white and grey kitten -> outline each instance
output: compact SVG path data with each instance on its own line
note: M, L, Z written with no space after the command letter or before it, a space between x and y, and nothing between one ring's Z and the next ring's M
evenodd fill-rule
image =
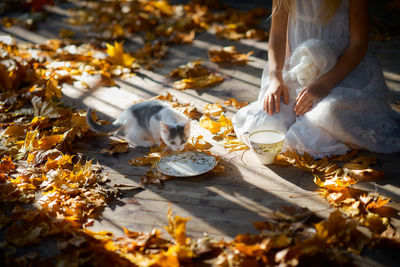
M190 120L183 114L177 111L167 104L161 101L153 100L134 104L124 111L119 118L115 120L112 124L106 125L100 125L93 121L90 107L87 112L87 122L91 129L97 132L109 133L114 132L122 128L128 140L137 146L148 147L160 145L162 141L174 151L182 151L190 135Z

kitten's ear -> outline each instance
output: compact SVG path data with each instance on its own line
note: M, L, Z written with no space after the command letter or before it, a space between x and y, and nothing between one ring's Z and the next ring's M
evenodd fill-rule
M170 129L169 125L165 123L162 121L160 121L160 126L161 132L163 132L167 134L169 133Z
M185 123L184 127L184 131L185 133L189 133L190 131L190 123L191 125L190 120L189 120Z

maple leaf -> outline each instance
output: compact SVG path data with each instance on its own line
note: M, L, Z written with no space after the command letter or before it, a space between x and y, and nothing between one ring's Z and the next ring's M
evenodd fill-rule
M197 135L199 136L192 137L190 141L191 141L191 146L195 149L197 149L201 151L207 150L211 148L212 146L209 142L205 141L203 136L201 135ZM190 144L189 142L188 145ZM190 147L189 149L191 149Z
M182 65L175 69L170 72L170 77L175 78L188 78L199 77L204 76L209 74L209 70L202 65L202 60L195 60L197 61L192 61L184 65Z
M0 136L5 137L11 142L19 140L24 137L26 136L26 127L21 125L10 125L2 132Z
M160 160L162 156L161 153L157 152L153 152L155 153L150 153L143 157L140 157L132 159L129 162L129 164L137 166L140 166L151 165L151 168L155 168L157 164Z
M192 43L194 38L195 38L195 31L193 30L188 33L178 33L172 36L174 37L170 38L170 42L176 44L188 44Z
M214 103L216 104L207 104L204 108L204 114L210 116L220 116L222 114L223 110L222 106L218 103Z
M72 129L73 133L71 134L72 136L71 138L76 135L79 137L82 137L90 128L86 120L86 111L75 111L77 112L73 112L72 115L70 122Z
M108 60L113 64L127 67L131 67L135 60L136 59L126 53L124 53L123 43L121 43L114 41L114 46L110 44L106 43L107 50L108 51L106 51L109 56Z
M108 155L112 155L116 153L125 153L129 151L129 143L124 140L111 140L109 146L110 144L110 147L105 149L103 149L102 148L101 153L107 153Z
M379 171L371 168L370 165L376 162L376 160L377 159L360 156L344 164L342 168L346 171L349 171L349 175L357 179L362 180L371 180L380 179L384 177L384 175L383 171Z
M248 58L252 53L253 55L253 51L251 51L246 54L242 54L236 51L236 48L233 46L227 46L225 47L224 47L219 50L208 50L208 54L211 62L218 63L233 63L239 65L243 65L247 64Z
M48 150L54 147L60 143L63 139L64 138L64 134L60 134L58 135L44 136L38 140L37 145L35 148L35 149L44 150Z
M45 95L47 100L51 100L55 98L57 99L62 97L61 87L59 86L59 82L55 79L54 78L50 78L46 83L45 90Z
M31 101L33 108L35 117L40 117L55 118L59 118L63 115L60 114L60 111L53 102L43 101L40 97L36 96L34 96Z
M380 208L386 205L390 200L391 199L383 199L380 197L379 197L375 200L377 201L373 201L369 203L368 204L366 207L367 210L372 210Z
M186 237L186 223L191 219L189 218L185 218L178 215L173 216L172 208L170 207L167 213L168 224L169 225L164 227L174 240L175 240L176 244L183 245L188 245L191 239Z
M3 157L0 162L0 172L8 174L12 171L16 169L16 165L13 162L10 156L3 156Z
M239 102L235 99L234 98L230 98L230 99L225 101L224 104L230 106L234 107L238 109L242 108L243 107L248 105L248 102Z
M219 122L215 121L214 121L209 117L205 115L201 118L200 117L199 126L201 127L209 130L212 134L216 134L220 131L221 127L221 125Z
M321 242L320 245L325 246L333 246L346 247L348 251L350 251L359 254L362 250L365 245L368 241L368 238L364 235L357 229L357 225L356 221L347 219L342 215L340 211L336 210L330 214L328 220L315 224L315 228L316 232L313 238L305 242L305 247L309 241L311 243L318 240Z
M141 178L140 182L142 185L153 184L158 186L162 186L162 182L170 178L169 177L169 176L163 174L157 171L147 171L145 175L142 177Z
M173 87L178 90L183 90L191 88L192 89L204 88L207 87L223 82L224 79L222 77L212 73L207 75L203 76L196 77L183 79L179 81L174 82L174 83Z

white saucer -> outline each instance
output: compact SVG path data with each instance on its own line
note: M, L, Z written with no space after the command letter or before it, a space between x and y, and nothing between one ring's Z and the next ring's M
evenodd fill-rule
M194 176L206 173L211 170L216 166L217 162L215 157L199 152L187 151L189 152L178 153L169 155L162 158L157 164L157 170L166 175L178 177L187 177Z

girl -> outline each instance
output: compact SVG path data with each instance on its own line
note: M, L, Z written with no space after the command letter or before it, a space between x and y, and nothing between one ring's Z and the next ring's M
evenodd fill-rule
M368 0L274 0L268 51L269 62L264 68L258 100L239 110L233 118L234 130L242 140L246 134L254 131L268 129L283 131L286 135L284 150L295 150L300 153L306 152L316 157L345 154L352 148L361 148L380 153L391 153L400 151L400 116L390 106L386 100L388 92L381 70L376 60L368 51ZM312 66L317 78L306 84L290 82L290 75L293 70L291 54L297 54L307 50L308 56L301 59L302 71L310 71ZM317 69L328 56L328 52L332 54L335 60L328 70ZM315 49L309 44L318 44ZM321 51L327 51L321 57Z

